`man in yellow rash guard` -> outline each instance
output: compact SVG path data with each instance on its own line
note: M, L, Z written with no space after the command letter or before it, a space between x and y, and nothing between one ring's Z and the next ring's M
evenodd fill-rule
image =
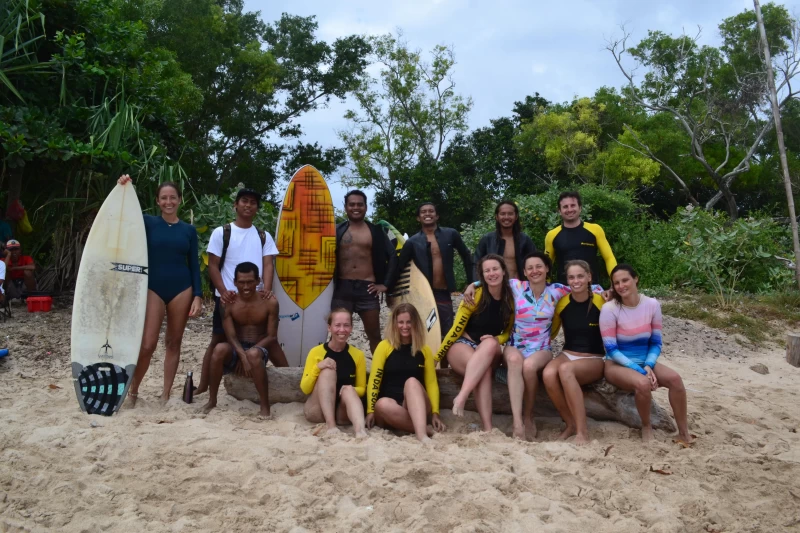
M311 348L306 361L300 385L302 392L307 395L312 393L317 380L321 372L318 363L327 358L332 358L336 363L337 382L336 387L338 405L339 391L345 385L352 385L359 397L363 397L366 389L366 361L364 353L360 350L348 344L345 350L336 352L329 348L327 343Z
M392 398L402 407L404 400L404 392L405 382L412 377L423 383L431 405L432 414L439 414L439 391L434 359L429 346L423 346L421 351L412 357L410 351L412 345L405 345L398 349L393 348L388 341L384 340L378 346L373 356L367 392L367 414L373 413L378 399L384 397Z
M563 267L570 260L584 260L590 265L592 272L592 283L599 283L599 278L597 264L597 252L599 251L604 261L608 274L617 264L616 260L603 230L599 225L582 221L581 216L582 202L579 192L563 192L559 197L559 212L562 218L562 224L548 232L545 239L545 251L556 266L556 279L559 283L567 284L566 273Z

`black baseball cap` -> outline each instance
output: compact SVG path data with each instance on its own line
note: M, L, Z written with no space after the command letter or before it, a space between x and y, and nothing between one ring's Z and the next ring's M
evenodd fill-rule
M235 202L238 202L241 197L245 196L249 196L254 197L256 201L258 206L260 207L261 199L261 195L255 190L251 188L241 188L237 193L236 197Z

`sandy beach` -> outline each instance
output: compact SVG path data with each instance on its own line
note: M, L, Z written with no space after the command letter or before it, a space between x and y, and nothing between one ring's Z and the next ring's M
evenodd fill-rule
M510 439L510 417L495 416L496 429L489 435L474 431L477 414L456 420L448 410L441 413L449 431L435 437L433 447L423 447L413 438L373 429L368 439L356 441L348 431L332 436L315 436L317 426L304 421L301 404L274 404L275 420L259 421L257 404L236 400L221 391L219 407L208 415L198 413L202 403L184 404L180 398L186 370L200 371L200 361L210 333L210 317L189 320L172 400L162 408L158 402L163 372L163 344L155 354L136 409L124 409L112 417L88 416L79 411L69 371L70 301L58 300L52 312L29 314L19 305L13 306L14 319L0 324L0 346L12 352L0 364L0 531L131 532L211 531L560 532L733 532L800 531L800 370L786 364L783 344L756 348L696 322L665 317L663 362L679 371L688 387L690 428L699 439L689 450L673 442L670 435L656 431L656 443L643 447L638 432L616 423L589 421L593 442L585 447L552 441L559 429L559 419L539 419L540 441L527 444ZM749 369L758 362L769 367L766 376ZM655 393L660 404L668 406L664 389ZM366 349L364 335L354 337L355 344Z

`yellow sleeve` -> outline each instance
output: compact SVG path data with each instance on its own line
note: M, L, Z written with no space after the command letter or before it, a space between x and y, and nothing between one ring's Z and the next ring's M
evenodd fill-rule
M317 365L320 362L325 358L326 351L325 350L324 345L318 345L310 350L306 360L302 379L301 380L300 387L303 393L307 395L312 393L317 379L321 371Z
M561 327L561 323L560 314L563 310L570 302L570 295L568 294L559 301L555 309L551 327L551 331L550 336L551 340L556 337Z
M594 295L593 293L593 303L596 307L598 310L602 310L603 305L605 304L605 300L603 298L601 294L599 294L595 293Z
M384 371L385 361L392 352L394 350L388 340L382 340L379 344L373 354L370 374L368 382L367 399L367 414L373 413L375 405L378 399L379 393Z
M433 414L439 414L439 396L440 396L433 354L428 346L424 346L422 350L425 362L424 377L426 392L430 401Z
M350 345L349 352L356 365L356 376L354 388L359 397L363 397L366 389L366 360L364 352Z
M497 338L498 342L501 346L508 342L515 318L515 314L512 312L508 323L505 329Z
M546 234L545 241L545 253L550 257L551 261L555 264L556 260L555 252L553 243L555 238L561 230L562 226L561 225L551 230Z
M598 249L605 263L607 271L610 277L611 271L616 267L617 263L610 245L607 240L603 229L598 224L583 224L589 231L595 235Z
M475 308L468 305L462 300L454 318L453 325L450 330L444 338L435 357L435 361L440 361L446 356L447 352L452 346L462 335ZM482 292L482 287L476 289L473 297L476 303L479 302Z

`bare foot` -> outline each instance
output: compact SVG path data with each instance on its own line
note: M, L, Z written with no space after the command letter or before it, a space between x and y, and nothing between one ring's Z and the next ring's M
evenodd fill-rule
M675 441L684 445L689 446L693 444L695 440L694 436L690 434L686 433L679 433Z
M125 407L128 408L134 408L138 399L138 393L131 393L129 392L125 401Z
M588 436L589 435L578 433L575 438L573 442L575 444L579 446L583 446L589 444L590 440Z
M208 391L208 387L207 386L202 388L198 387L193 391L193 396L197 396L198 395L203 394Z
M643 427L641 432L642 436L642 440L644 443L648 443L652 441L653 439L653 432L652 427L647 426L649 427Z
M573 435L575 435L576 431L576 427L575 426L567 425L567 426L559 435L557 439L561 441L565 440Z
M362 428L360 431L356 431L355 434L355 438L358 439L364 439L369 437L369 435L366 430Z
M524 424L514 424L513 429L513 438L520 440L526 440L526 433Z
M162 393L162 395L159 399L159 404L162 408L163 407L168 403L169 399L170 399L168 395L165 397Z
M460 393L453 401L452 411L455 416L464 417L464 407L466 402L466 398L462 398Z
M268 407L262 407L259 414L259 418L263 420L271 420L273 419L270 408Z
M341 433L341 431L338 427L334 426L335 427L328 428L326 432L326 434L332 435Z
M201 412L207 414L211 412L216 406L216 402L212 402L210 401L204 405L201 410Z
M534 420L529 420L524 423L525 431L525 439L528 441L533 441L537 437L538 431L536 424Z
M433 439L432 439L428 436L427 436L420 438L418 437L419 442L425 445L432 445L433 443Z

